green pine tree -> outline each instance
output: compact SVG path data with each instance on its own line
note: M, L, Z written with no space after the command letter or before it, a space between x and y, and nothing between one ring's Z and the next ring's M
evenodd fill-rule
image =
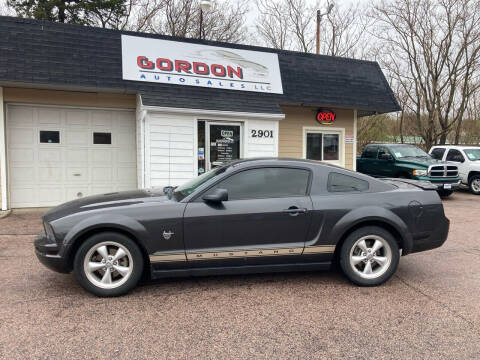
M50 21L114 28L118 28L127 15L128 9L128 1L122 0L8 0L7 4L14 9L19 17L31 18Z

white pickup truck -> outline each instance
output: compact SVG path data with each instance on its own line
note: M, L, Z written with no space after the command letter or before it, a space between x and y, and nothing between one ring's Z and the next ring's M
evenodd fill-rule
M461 179L462 183L469 186L471 192L477 195L480 195L480 146L468 146L446 145L438 145L440 146L435 146L430 149L429 153L433 158L444 161L455 163L458 167L459 176Z

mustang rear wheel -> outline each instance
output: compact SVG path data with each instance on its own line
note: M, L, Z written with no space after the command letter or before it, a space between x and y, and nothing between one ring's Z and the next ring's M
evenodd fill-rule
M369 226L358 229L349 235L342 246L340 254L340 265L345 275L353 282L358 285L365 286L374 286L382 284L390 278L397 269L400 255L397 243L391 234L382 228L373 226Z
M117 296L125 294L136 286L142 274L143 268L143 258L140 250L134 241L124 235L112 232L106 232L94 235L85 241L80 247L75 257L74 264L74 272L81 285L87 290L98 296Z

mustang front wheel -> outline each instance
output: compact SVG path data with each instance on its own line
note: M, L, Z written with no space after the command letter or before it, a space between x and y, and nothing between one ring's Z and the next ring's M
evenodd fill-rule
M350 234L345 241L341 249L340 258L340 262L342 270L349 279L356 284L364 286L374 286L382 284L390 278L394 273L398 266L400 256L398 246L392 235L387 231L380 227L368 226L357 230Z
M74 264L74 271L77 278L81 285L87 290L98 296L116 296L123 295L136 286L142 274L143 268L143 258L140 250L134 241L121 234L109 232L105 232L93 236L86 240L80 247L75 257Z

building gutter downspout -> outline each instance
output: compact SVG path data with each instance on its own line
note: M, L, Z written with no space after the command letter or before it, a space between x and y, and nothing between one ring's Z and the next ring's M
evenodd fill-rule
M5 107L3 93L3 87L0 87L0 173L1 195L1 210L5 211L8 209L8 205L7 193L8 195L7 186L7 177L6 154L6 136L5 127L6 123L5 114Z

